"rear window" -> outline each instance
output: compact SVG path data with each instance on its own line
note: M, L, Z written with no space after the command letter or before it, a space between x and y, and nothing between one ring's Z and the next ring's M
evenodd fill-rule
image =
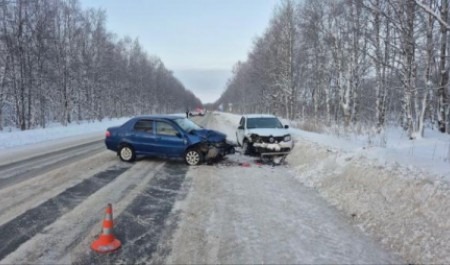
M147 132L149 133L153 133L153 121L149 120L141 120L137 121L134 127L134 130L139 131Z

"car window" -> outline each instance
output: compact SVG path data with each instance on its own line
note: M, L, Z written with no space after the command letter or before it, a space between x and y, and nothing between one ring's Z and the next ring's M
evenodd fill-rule
M165 122L159 121L157 121L156 124L156 133L157 135L161 135L176 136L178 132L171 124Z
M248 118L247 121L247 127L248 129L257 128L283 128L283 126L280 121L276 118L269 117L271 118Z
M153 121L151 120L140 120L138 121L137 121L134 127L134 130L139 131L150 133L153 133Z
M243 116L240 121L239 126L243 126L242 127L244 126L245 119Z

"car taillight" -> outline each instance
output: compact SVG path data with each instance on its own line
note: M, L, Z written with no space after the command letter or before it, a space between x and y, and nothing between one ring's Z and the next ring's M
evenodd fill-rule
M108 131L106 131L105 136L107 138L111 136L111 133Z

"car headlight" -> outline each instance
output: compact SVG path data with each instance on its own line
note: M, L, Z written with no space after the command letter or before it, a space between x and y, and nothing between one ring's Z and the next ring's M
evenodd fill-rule
M284 138L285 143L286 142L291 141L291 136L290 135L286 135Z

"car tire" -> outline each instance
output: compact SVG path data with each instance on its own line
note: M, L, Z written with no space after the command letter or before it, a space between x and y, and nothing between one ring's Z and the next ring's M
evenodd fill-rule
M244 139L243 142L242 147L242 151L244 155L251 155L252 153L252 146L247 139Z
M229 150L228 154L232 155L235 154L235 148L233 147L232 146Z
M123 144L119 149L118 154L121 160L125 162L133 162L136 158L136 156L135 151L133 147L127 144Z
M201 152L197 149L193 148L189 149L188 149L185 154L185 161L187 165L194 166L199 165L202 161L203 160L203 156Z

